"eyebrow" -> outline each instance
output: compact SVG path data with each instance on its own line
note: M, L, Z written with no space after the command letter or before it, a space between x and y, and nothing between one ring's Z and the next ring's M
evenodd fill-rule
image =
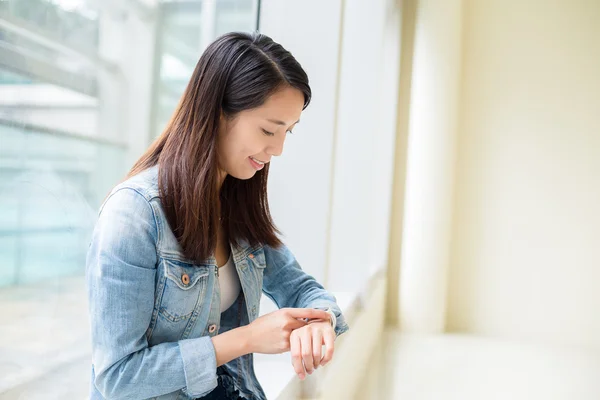
M284 126L287 124L284 122L279 120L267 119L270 122L274 123L278 125ZM292 124L293 125L297 124L301 121L299 120Z

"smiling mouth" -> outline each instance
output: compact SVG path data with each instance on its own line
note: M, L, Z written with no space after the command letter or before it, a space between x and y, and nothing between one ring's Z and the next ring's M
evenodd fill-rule
M264 162L257 159L253 157L249 157L258 164L260 165L264 165L268 162Z

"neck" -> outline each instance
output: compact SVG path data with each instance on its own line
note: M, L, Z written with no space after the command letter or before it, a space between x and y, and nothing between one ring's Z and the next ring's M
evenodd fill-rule
M217 189L219 193L227 176L227 173L224 171L220 170L218 171L217 182Z

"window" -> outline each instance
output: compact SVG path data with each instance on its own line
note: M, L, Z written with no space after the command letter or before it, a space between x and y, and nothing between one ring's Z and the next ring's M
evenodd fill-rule
M0 398L28 398L41 394L50 399L83 398L89 394L90 355L86 297L83 277L89 237L100 205L111 188L123 178L134 161L164 127L180 96L204 47L219 34L231 30L252 30L256 29L258 4L257 0L155 2L140 0L118 1L49 0L0 0L0 308L3 316L0 326L4 343L0 345Z

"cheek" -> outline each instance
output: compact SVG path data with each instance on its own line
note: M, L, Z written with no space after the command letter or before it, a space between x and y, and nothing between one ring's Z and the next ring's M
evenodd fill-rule
M253 147L242 134L237 134L235 135L230 135L225 142L221 153L223 156L223 163L230 168L237 168L247 161L247 158L255 154Z
M246 131L236 136L234 145L236 153L239 157L246 158L259 154L263 148L263 144L261 136L249 129Z
M232 167L238 166L246 162L249 157L258 155L263 151L265 146L264 140L265 136L258 129L254 123L245 123L245 121L238 121L236 125L232 127L224 137L220 151L223 159L223 164Z
M218 155L219 159L222 164L228 164L232 156L233 151L234 153L234 148L235 142L231 140L230 136L226 136L221 139L218 145Z

